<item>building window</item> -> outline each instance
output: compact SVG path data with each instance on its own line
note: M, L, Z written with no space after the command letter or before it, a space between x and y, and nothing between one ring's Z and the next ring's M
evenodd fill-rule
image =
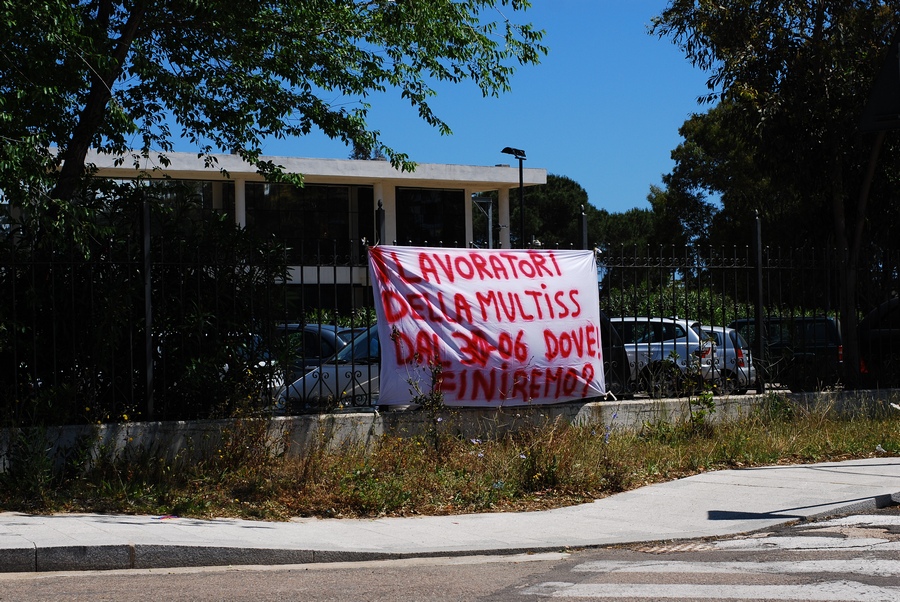
M396 204L397 212L396 219L398 240L398 244L406 244L453 247L466 246L465 221L465 190L398 188L396 192Z
M308 184L301 188L285 184L247 182L246 187L246 209L247 227L257 232L271 233L288 247L288 263L296 265L338 262L342 264L359 262L361 239L373 240L372 187Z

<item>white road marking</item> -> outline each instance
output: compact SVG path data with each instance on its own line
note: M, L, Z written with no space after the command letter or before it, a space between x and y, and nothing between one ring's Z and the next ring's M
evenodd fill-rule
M800 550L835 549L852 549L856 550L876 547L880 550L900 550L900 542L892 542L888 539L874 538L852 538L807 536L791 537L774 537L742 539L721 541L715 543L715 549L720 550L739 550L746 551L784 549Z
M900 515L853 515L814 523L811 525L815 527L828 526L855 526L859 525L877 527L881 527L900 526Z
M733 584L713 585L689 584L577 584L562 582L547 582L522 590L524 595L560 598L643 598L655 600L683 598L729 600L788 600L850 602L900 602L900 587L878 587L850 581L835 581L800 585L737 585Z
M682 573L686 574L709 573L719 573L738 574L743 573L766 574L849 573L868 576L886 577L900 575L900 560L859 559L847 560L819 560L784 562L701 562L679 561L641 561L637 562L619 561L593 561L580 564L573 568L573 572L622 573Z

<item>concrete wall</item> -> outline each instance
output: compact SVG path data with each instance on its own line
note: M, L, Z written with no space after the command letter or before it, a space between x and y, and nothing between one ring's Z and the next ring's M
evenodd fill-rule
M44 448L56 462L63 462L77 454L89 454L93 458L125 457L129 454L147 454L171 461L179 458L189 461L216 453L233 432L251 431L255 434L267 433L271 452L299 456L316 445L339 450L342 446L372 445L384 436L405 437L425 434L431 420L439 419L437 426L443 432L470 438L490 439L524 427L556 421L621 429L638 428L646 422L663 421L674 422L690 420L689 399L609 401L520 407L449 409L436 417L422 410L373 411L259 419L132 423L85 426L57 427L30 431L0 430L0 472L8 468L12 441L23 441L37 449ZM793 395L783 394L794 403L805 407L826 406L845 412L885 406L899 397L896 392L859 391ZM716 410L709 418L716 422L737 418L750 412L765 396L745 395L714 398Z

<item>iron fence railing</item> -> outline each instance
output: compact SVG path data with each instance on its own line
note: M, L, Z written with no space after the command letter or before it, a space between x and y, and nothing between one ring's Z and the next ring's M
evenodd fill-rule
M149 253L94 253L89 258L5 246L0 257L0 420L6 425L147 419L174 420L247 412L288 413L365 407L377 403L378 347L364 241L303 241L273 254L252 255L170 248L162 241L153 241ZM743 337L755 370L753 382L719 380L711 383L714 394L729 394L762 386L809 390L842 386L844 377L839 309L838 262L828 249L761 249L761 264L750 248L619 248L610 245L597 252L601 311L609 318L676 318L705 327L734 327ZM900 346L893 343L900 331L900 307L894 319L896 300L875 299L870 292L857 317L873 312L879 320L861 321L859 344L864 384L894 386L900 373ZM636 358L629 355L627 371L622 367L618 394L647 395ZM729 359L723 356L719 370L724 374Z

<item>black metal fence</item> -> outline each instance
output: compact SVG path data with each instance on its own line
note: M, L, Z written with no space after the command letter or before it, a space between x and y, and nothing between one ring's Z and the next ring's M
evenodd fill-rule
M702 339L719 333L718 365L714 362L706 379L715 391L762 390L766 387L784 387L796 390L814 390L840 386L843 380L843 348L840 335L836 265L832 252L814 249L795 251L763 248L759 258L750 248L690 248L608 248L599 262L601 307L610 317L657 317L678 318L699 331ZM652 370L660 352L650 348L650 360L638 361L631 357L633 371Z
M143 253L94 253L88 258L7 247L0 258L0 419L3 425L100 422L139 419L175 420L224 415L239 411L287 413L350 405L369 405L377 400L377 342L367 330L375 323L364 242L319 241L276 253L215 249L151 241ZM834 252L821 249L762 249L760 263L750 248L606 248L598 254L598 282L601 310L609 317L676 317L704 326L734 327L744 336L759 378L737 389L772 387L815 389L843 386L845 369L839 323L839 275ZM893 301L887 295L861 304L860 351L864 381L874 386L894 386L898 373L894 340L900 332ZM326 375L322 367L339 365L329 358L343 350L351 390L344 396L339 374ZM632 364L622 378L634 380L623 393L649 395ZM290 388L300 377L317 368L319 376ZM325 392L316 400L304 399L312 389ZM713 392L734 394L735 387L715 388Z

